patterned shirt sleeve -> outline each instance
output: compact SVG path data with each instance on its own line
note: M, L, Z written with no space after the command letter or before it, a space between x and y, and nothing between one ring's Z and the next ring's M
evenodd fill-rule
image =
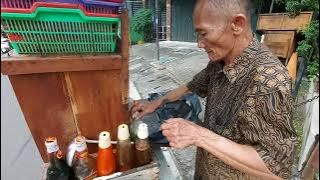
M244 106L240 114L239 128L247 141L255 146L254 147L271 172L285 179L288 179L291 173L295 150L297 143L296 134L291 122L290 118L293 102L291 95L286 92L280 91L271 92L271 93L249 97Z
M192 92L196 93L198 95L203 98L207 96L208 91L209 77L208 73L210 68L210 63L209 63L206 68L205 68L199 72L199 73L194 76L192 80L188 83L187 84L188 89Z

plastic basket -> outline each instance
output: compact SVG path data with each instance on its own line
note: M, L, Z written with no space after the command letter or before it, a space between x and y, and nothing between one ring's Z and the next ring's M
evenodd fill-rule
M43 2L52 3L60 3L63 7L63 5L67 6L69 4L77 5L81 5L85 10L85 12L90 13L95 13L113 15L118 15L120 10L122 6L122 3L109 2L93 0L1 0L1 12L12 12L25 13L22 11L29 11L34 8L33 7L35 3Z
M99 0L101 1L110 2L123 3L123 0Z
M120 18L110 18L85 16L80 9L72 9L54 8L38 7L35 12L31 14L13 13L1 13L2 25L3 29L7 33L13 48L20 54L35 54L39 53L43 54L56 53L93 53L114 52L115 50L117 33L119 25Z
M9 8L4 8L3 7L2 12L23 13L32 13L39 7L43 7L60 8L64 8L77 9L81 9L86 16L90 16L107 17L118 17L121 15L117 14L109 14L95 13L91 13L87 11L85 7L81 4L76 4L60 3L42 2L35 2L30 9ZM111 11L110 13L112 13Z

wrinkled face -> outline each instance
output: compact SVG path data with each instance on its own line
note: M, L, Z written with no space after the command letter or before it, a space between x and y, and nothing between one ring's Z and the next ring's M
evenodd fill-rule
M235 42L235 38L231 26L231 21L227 17L218 14L216 15L209 14L207 10L202 10L204 9L200 6L195 9L193 19L194 26L197 34L198 46L199 48L203 48L207 53L210 61L219 61L228 58L233 49Z

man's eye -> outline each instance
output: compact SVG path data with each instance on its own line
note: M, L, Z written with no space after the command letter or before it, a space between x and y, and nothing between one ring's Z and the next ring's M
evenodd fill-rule
M203 32L198 34L203 37L206 36L207 33Z
M204 37L208 34L205 32L196 32L195 34L197 38L206 38Z

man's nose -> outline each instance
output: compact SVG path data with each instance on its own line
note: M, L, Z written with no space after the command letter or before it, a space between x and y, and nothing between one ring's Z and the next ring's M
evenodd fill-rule
M204 43L200 40L198 40L197 43L199 48L205 48L205 47Z

